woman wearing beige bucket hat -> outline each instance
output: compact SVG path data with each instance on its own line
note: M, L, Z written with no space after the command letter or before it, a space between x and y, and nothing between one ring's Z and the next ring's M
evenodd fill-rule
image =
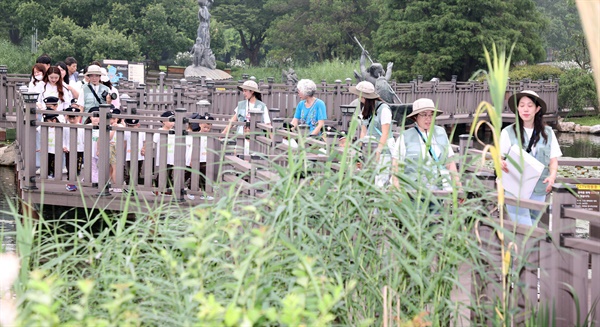
M373 84L367 81L363 81L354 86L349 87L349 91L354 94L359 96L361 109L361 124L360 139L367 137L378 140L378 146L376 151L378 166L381 171L376 177L375 183L378 187L382 187L389 183L390 179L390 169L392 158L396 159L397 155L394 138L391 132L392 113L388 104L384 102L376 92Z
M252 80L247 80L240 86L237 87L243 94L244 100L240 101L234 111L234 115L231 117L230 122L246 122L246 128L243 126L238 126L237 131L238 134L244 134L244 131L249 131L250 115L250 110L260 110L262 113L262 123L267 124L271 124L271 122L266 104L262 102L262 96L257 83ZM228 133L231 125L229 125L223 130L224 135Z
M452 180L459 189L461 185L457 172L456 163L450 159L455 155L444 127L433 125L435 115L442 112L435 107L433 100L426 98L420 98L413 102L413 111L406 117L414 120L415 126L404 131L397 141L401 159L405 164L405 174L415 176L416 185L421 185L433 190L452 190ZM399 187L399 182L394 178L394 184Z
M556 137L551 127L544 124L543 117L547 108L545 101L539 97L535 91L525 90L511 96L508 100L508 105L511 111L517 115L517 122L506 127L502 130L500 138L500 152L504 155L509 153L511 146L518 144L536 159L544 165L543 171L535 186L532 194L529 199L537 201L545 201L547 194L551 191L557 175L558 165L558 159L562 154ZM522 224L531 225L539 218L541 212L507 205L507 211L512 220ZM508 173L508 163L503 159L501 168Z
M111 104L112 100L110 97L110 89L106 86L100 83L102 72L101 67L97 65L90 65L87 69L85 76L89 78L89 83L82 86L81 91L77 100L77 105L84 109L87 113L91 108L100 106L100 104ZM103 92L106 92L106 97L102 97Z

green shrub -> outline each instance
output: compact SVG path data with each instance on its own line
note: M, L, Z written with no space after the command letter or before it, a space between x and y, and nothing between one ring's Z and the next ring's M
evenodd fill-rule
M39 54L32 54L28 46L17 46L13 44L7 40L0 40L0 65L6 65L9 73L17 73L26 74L31 72L31 69L38 55Z
M573 112L581 111L586 107L593 107L597 112L599 108L598 96L592 73L579 69L572 69L566 71L562 76L559 85L558 103L560 108L569 108Z
M222 61L216 60L216 68L222 70L226 69L227 68L227 64L226 63Z
M517 66L510 70L509 74L509 78L514 81L517 81L525 79L538 80L547 80L551 78L555 79L560 77L562 75L563 71L559 68L548 65L526 65L524 66Z

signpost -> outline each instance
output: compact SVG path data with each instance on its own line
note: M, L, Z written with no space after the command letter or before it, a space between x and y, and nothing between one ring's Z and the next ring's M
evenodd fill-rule
M581 208L586 209L592 211L600 211L600 184L577 184L579 199L578 197L577 203Z
M145 83L145 68L143 63L131 63L126 60L113 60L107 59L102 61L103 66L107 67L108 74L110 81L114 84L118 84L121 80L125 80L133 82L137 82L142 84Z

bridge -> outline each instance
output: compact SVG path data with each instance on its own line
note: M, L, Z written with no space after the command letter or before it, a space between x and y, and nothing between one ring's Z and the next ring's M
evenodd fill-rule
M123 85L121 94L128 94L120 115L111 115L108 106L102 106L97 113L68 113L84 118L95 116L99 118L98 125L76 125L38 121L35 116L49 112L34 107L38 95L19 91L16 82L12 95L3 99L11 105L3 108L6 124L16 128L18 191L26 211L41 205L52 205L134 211L143 212L149 207L168 205L187 206L218 200L233 186L240 195L252 199L268 196L269 186L283 177L282 168L299 161L306 166L321 162L328 165L315 165L321 169L340 170L345 150L335 146L333 136L322 140L305 137L303 128L296 134L281 128L286 117L291 117L296 102L294 85L260 84L267 91L264 98L271 109L272 125L258 124L261 112L252 112L249 140L240 135L225 136L220 132L225 128L240 97L235 85L215 85L208 81L190 82L173 80L171 85L160 79L155 86ZM521 284L528 286L518 296L523 312L532 312L541 308L554 308L558 323L572 323L592 310L596 324L600 319L600 279L596 278L600 268L600 213L582 209L578 204L576 184L600 184L598 179L558 179L549 203L508 198L507 203L544 211L540 227L531 228L504 221L499 223L495 199L493 174L468 162L482 154L466 136L462 136L458 149L470 166L463 178L476 179L488 186L489 192L478 194L484 206L489 206L489 216L481 218L472 236L479 238L481 246L494 255L489 258L489 272L474 271L468 266L461 267L462 288L454 291L453 300L466 303L472 293L490 299L498 298L501 291L496 286L477 284L478 273L501 275L495 267L501 267L498 230L513 234L525 247L521 253L531 253L527 259L532 265L525 265L518 273ZM94 134L98 139L98 180L92 181L91 159L95 155L89 145L84 148L82 173L77 174L77 156L69 156L68 173L63 172L63 156L55 155L55 171L47 171L48 137L53 129L55 137L55 149L64 147L62 134L69 130L69 148L76 149L78 129L83 134L84 144L91 144ZM354 98L346 92L350 82L330 85L322 84L317 96L326 101L331 119L327 122L356 136L356 131L349 130L355 109L345 105ZM417 82L411 92L397 92L406 103L425 95L438 100L447 117L441 117L443 125L464 122L474 113L476 101L467 112L465 104L451 108L442 99L446 96L454 101L467 98L456 91L445 93L435 85L426 86L434 93L421 92ZM126 138L131 142L131 162L137 162L141 145L155 151L146 151L142 165L130 165L129 174L118 168L113 182L109 175L109 133L116 132L116 167L126 167ZM170 139L174 139L173 181L170 185L164 172L169 170L166 156L157 157L156 149L166 150ZM110 126L109 118L140 119L140 128ZM213 123L211 133L186 132L186 124L191 123ZM350 157L360 155L370 159L374 144L366 142L361 147L345 153ZM588 239L576 236L575 220L587 220L591 225ZM563 158L560 165L599 166L600 160L582 160ZM206 174L200 174L200 147L202 137L206 137ZM210 112L217 120L188 119L190 112ZM192 138L191 165L186 168L186 135ZM36 132L41 135L39 174L36 165ZM176 124L172 132L157 129L167 118ZM164 110L175 110L175 116L168 118L159 117ZM299 139L299 148L292 147L286 139ZM65 190L65 184L77 185L77 192ZM449 197L448 192L437 192L439 198ZM468 101L486 97L484 91ZM471 88L485 88L485 84L472 84ZM199 186L202 176L206 181L204 189ZM110 189L123 188L123 193L116 193ZM157 145L149 135L158 135ZM518 87L536 89L524 83ZM549 115L556 106L549 105ZM402 124L393 128L397 134ZM544 98L550 104L553 99ZM543 273L538 276L538 267Z

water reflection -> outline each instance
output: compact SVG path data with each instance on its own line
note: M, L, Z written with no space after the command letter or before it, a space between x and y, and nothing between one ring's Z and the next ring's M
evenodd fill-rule
M10 211L10 202L15 203L16 191L14 167L10 167L0 166L0 238L2 238L2 251L15 251L15 242L14 237L5 235L7 232L12 234L15 230L15 222L13 214Z
M573 133L556 133L564 157L583 158L600 158L600 135Z

